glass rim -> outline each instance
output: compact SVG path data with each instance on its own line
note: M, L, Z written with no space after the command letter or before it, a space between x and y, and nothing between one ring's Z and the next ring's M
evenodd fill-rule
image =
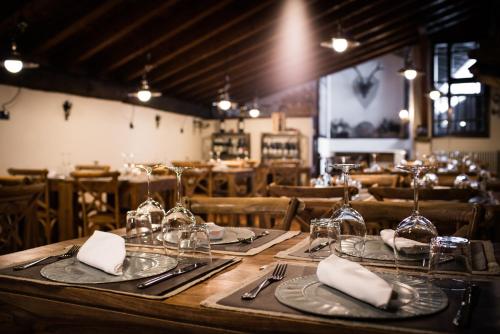
M470 240L466 238L462 237L452 236L438 236L431 239L431 244L448 245L465 245L470 244Z

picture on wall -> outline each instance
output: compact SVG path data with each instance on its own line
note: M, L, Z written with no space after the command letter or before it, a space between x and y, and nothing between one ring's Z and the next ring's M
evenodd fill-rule
M330 138L407 138L406 123L399 118L399 111L403 108L405 90L403 77L398 74L398 70L403 66L403 58L396 54L388 54L383 56L321 78L319 82L319 130L320 136Z

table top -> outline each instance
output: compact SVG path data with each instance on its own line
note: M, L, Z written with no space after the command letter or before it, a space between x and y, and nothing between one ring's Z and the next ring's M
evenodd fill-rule
M210 296L241 287L241 282L259 274L261 268L277 261L273 256L278 252L289 248L307 236L302 234L272 247L255 256L245 258L238 264L229 268L210 279L200 283L177 295L162 301L155 301L129 296L72 287L64 287L46 286L29 282L17 283L5 278L0 278L0 307L15 312L23 310L45 317L48 324L57 328L59 324L69 325L66 319L71 318L71 326L87 326L91 323L99 327L117 330L135 328L168 328L174 331L213 333L222 332L252 332L275 333L278 328L280 332L332 333L332 328L344 333L360 333L360 329L372 333L388 333L374 322L339 320L329 324L297 319L204 308L199 304ZM66 246L83 243L85 239L75 239L11 254L0 256L0 268L59 252Z

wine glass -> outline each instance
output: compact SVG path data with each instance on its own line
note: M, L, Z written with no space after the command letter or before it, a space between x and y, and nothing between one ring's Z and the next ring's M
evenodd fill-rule
M413 264L419 266L424 267L428 266L430 243L432 239L437 236L437 231L432 222L420 214L419 210L418 195L419 183L418 181L421 175L429 171L430 166L424 165L409 164L405 165L398 165L397 168L411 174L413 178L414 196L414 207L411 215L402 220L398 225L394 234L394 249L395 262L398 276L400 271L401 262L405 260L413 260Z
M162 221L165 215L165 211L161 204L153 199L150 194L150 180L153 168L148 166L142 165L137 165L134 167L145 171L147 176L147 199L143 202L137 207L137 212L144 214L149 214L151 218L152 231L157 231L161 229Z
M376 153L372 153L372 158L373 160L370 169L371 172L380 172L382 171L382 167L378 164L376 158L377 158L377 154Z
M359 212L352 208L349 202L349 194L348 190L349 176L349 171L360 167L360 164L339 163L331 165L335 169L340 169L342 172L342 178L344 182L344 200L343 204L339 209L335 211L331 217L332 220L340 226L340 248L342 252L345 242L355 242L355 251L352 255L362 259L364 251L367 231L365 223L363 218Z
M471 181L469 177L466 173L467 162L468 160L468 156L464 156L462 159L461 170L461 174L457 175L454 181L454 187L460 189L466 189L471 187Z
M176 173L177 185L177 194L176 205L167 212L164 217L162 223L162 238L165 251L168 251L168 245L177 249L181 234L197 223L195 217L188 209L183 206L181 193L182 189L182 173L187 169L192 167L183 167L163 166Z

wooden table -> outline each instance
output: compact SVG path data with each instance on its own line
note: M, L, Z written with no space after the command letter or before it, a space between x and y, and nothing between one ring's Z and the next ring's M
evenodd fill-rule
M255 171L253 168L226 168L228 169L214 170L213 175L214 180L221 179L227 181L228 192L227 196L231 197L235 197L239 195L238 189L238 183L246 183L248 190L246 196L253 196L255 187L254 185Z
M243 258L242 262L203 282L171 298L161 301L154 301L141 298L98 291L68 287L47 286L29 282L16 283L0 277L0 333L10 333L22 329L26 332L62 332L123 333L205 333L278 333L360 333L362 328L363 332L388 334L387 329L381 329L376 322L339 320L332 324L278 317L204 308L199 303L211 295L240 287L242 281L258 273L260 267L276 261L273 257L278 251L287 249L307 236L303 234L270 248L255 256ZM60 251L67 246L84 240L63 242L7 255L0 257L0 267L4 267ZM401 328L390 333L404 332Z
M74 220L75 214L75 205L78 205L76 199L73 179L69 178L63 179L49 178L49 186L52 191L57 193L57 197L58 227L59 225L58 234L59 240L67 240L77 237L76 231L77 231ZM135 177L129 178L119 177L120 197L120 206L123 208L135 208L147 198L147 179L144 177ZM172 206L172 195L176 187L176 180L174 176L156 176L151 178L150 187L151 194L158 193L166 193L166 204Z

